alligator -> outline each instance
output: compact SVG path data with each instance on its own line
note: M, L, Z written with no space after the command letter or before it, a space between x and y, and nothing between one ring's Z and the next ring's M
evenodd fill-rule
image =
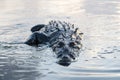
M55 21L51 20L47 25L43 24L36 25L31 28L32 35L31 35L25 43L26 44L31 46L35 46L39 47L42 45L40 44L48 45L51 49L52 47L53 52L55 53L58 60L57 63L63 66L67 66L71 64L72 62L76 60L76 59L79 55L80 51L82 47L82 46L81 42L83 33L79 31L79 28L75 28L74 25L75 24L71 24L64 21Z

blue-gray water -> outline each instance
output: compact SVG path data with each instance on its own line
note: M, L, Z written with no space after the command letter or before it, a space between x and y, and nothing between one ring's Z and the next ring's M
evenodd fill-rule
M0 80L120 80L120 1L118 0L0 0ZM43 23L47 24L49 20L59 20L74 23L84 34L82 44L83 42L83 48L81 52L77 62L72 63L70 66L66 67L61 66L57 64L56 63L56 59L54 54L50 48L46 48L42 50L22 44L18 44L16 43L24 42L28 37L31 34L30 29L33 26L37 24Z

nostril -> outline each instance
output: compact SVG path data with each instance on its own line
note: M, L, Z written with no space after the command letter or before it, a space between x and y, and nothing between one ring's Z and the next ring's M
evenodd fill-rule
M68 60L70 58L67 56L63 56L62 59L64 60Z
M71 59L67 56L63 56L61 59L62 62L71 62Z
M65 56L62 58L66 59L69 57Z

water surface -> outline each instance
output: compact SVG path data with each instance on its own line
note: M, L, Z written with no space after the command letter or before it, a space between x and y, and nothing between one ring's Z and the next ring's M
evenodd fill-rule
M120 22L120 1L118 0L66 0L68 1L62 0L0 0L0 80L97 80L119 80L120 78L120 63L119 65L120 57ZM72 63L70 66L66 67L56 64L56 59L54 54L51 49L47 47L42 50L38 48L31 47L21 43L25 41L31 33L30 30L31 27L37 24L46 24L51 20L59 20L74 23L76 27L79 27L80 29L84 34L82 42L83 44L83 48L77 61L77 62Z

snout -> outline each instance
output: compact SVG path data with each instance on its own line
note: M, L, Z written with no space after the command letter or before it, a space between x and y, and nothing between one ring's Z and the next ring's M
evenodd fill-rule
M71 58L70 57L65 55L66 56L64 56L59 60L66 62L71 62Z
M71 63L71 59L69 57L65 56L61 58L58 62L58 64L59 64L63 66L69 66Z
M69 66L71 63L73 59L74 58L70 58L72 57L68 54L70 53L61 53L58 58L58 62L57 63L63 66Z
M67 48L62 48L64 49L60 49L62 50L57 53L55 54L57 54L58 62L57 63L63 66L69 66L72 62L73 61L75 60L75 56L73 52L71 52L71 50Z

